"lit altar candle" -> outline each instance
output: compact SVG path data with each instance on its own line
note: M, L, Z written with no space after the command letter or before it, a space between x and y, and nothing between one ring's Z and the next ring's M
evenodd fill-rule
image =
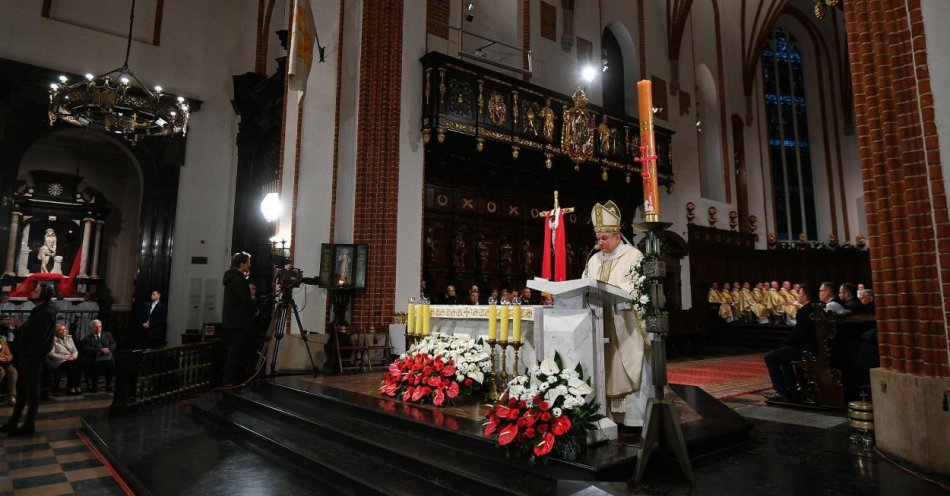
M416 305L416 315L415 324L414 335L423 335L424 315L425 307L424 303L420 303Z
M425 304L423 307L423 335L427 336L431 334L431 327L430 323L431 311L430 304Z
M507 343L508 339L508 330L509 308L507 304L503 304L501 307L500 322L501 329L500 330L500 341L503 343Z
M513 341L520 344L522 338L521 329L521 306L522 305L518 304L513 307L512 323L512 327Z
M497 336L497 306L493 303L489 305L488 312L488 341L494 341Z
M659 206L656 164L653 105L652 100L652 82L648 80L642 80L637 83L639 110L640 132L640 145L641 157L637 160L640 164L643 180L644 217L646 221L651 222L659 221L660 208Z
M414 332L415 314L415 308L416 306L413 298L410 298L408 305L406 325L407 325L407 334L411 334Z

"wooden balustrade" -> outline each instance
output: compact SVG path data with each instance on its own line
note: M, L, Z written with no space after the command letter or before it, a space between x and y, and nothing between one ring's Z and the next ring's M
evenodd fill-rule
M166 401L180 397L186 394L210 388L219 383L223 361L223 348L220 342L205 342L158 349L132 350L116 350L116 385L113 403L110 407L110 414L118 415L130 412L144 405Z

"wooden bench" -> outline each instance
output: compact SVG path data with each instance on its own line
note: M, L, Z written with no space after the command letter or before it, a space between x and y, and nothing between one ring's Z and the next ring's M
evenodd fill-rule
M862 333L874 326L874 315L855 315L839 319L816 317L816 352L803 351L801 360L795 364L800 385L800 392L802 403L807 405L840 409L847 408L847 399L846 376L851 368L849 364L853 358L845 347L846 341L859 339Z

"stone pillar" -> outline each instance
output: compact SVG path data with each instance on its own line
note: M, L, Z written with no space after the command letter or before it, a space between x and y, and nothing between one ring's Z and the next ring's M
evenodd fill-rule
M4 275L11 276L16 275L14 268L16 249L16 241L18 233L20 220L22 213L18 211L12 212L7 249L6 258L4 268Z
M17 276L22 277L28 276L30 273L28 269L28 258L31 252L28 242L31 226L31 224L25 222L31 217L29 216L23 216L24 227L23 230L17 264Z
M845 9L846 28L855 110L855 118L866 207L881 366L872 371L872 395L878 448L932 472L944 473L950 469L950 422L942 407L942 392L950 388L950 366L947 349L950 302L950 220L941 164L935 108L949 104L934 101L928 64L928 53L944 49L931 45L925 32L920 0L850 0ZM935 25L943 26L949 19L934 20Z
M88 217L83 219L83 233L80 266L78 277L87 277L88 258L90 245L90 239L92 232L92 226L94 219Z
M98 270L98 266L100 251L102 232L104 221L100 220L96 220L95 239L92 260L91 277L95 279L99 279Z

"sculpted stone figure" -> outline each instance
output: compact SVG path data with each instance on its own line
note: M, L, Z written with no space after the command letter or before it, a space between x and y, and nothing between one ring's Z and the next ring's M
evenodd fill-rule
M44 239L44 244L39 248L37 257L40 261L40 273L50 273L49 263L56 254L57 244L57 238L53 228L46 228Z

